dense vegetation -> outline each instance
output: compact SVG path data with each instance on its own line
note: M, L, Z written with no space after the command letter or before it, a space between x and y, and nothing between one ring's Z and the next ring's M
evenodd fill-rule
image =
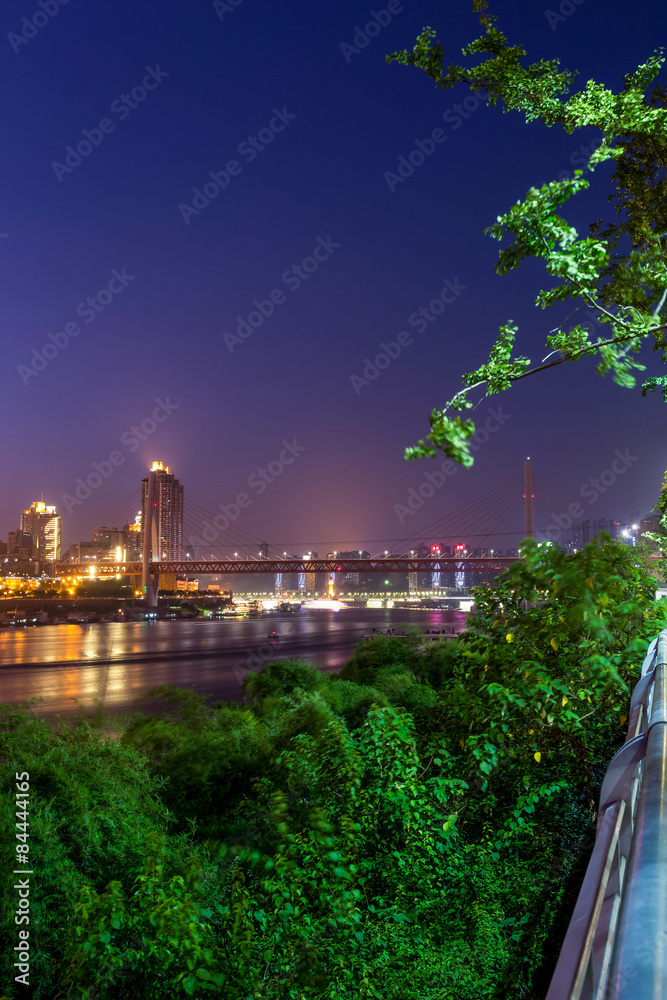
M49 727L30 711L5 707L0 718L2 899L0 982L8 998L27 995L14 981L14 772L30 771L33 871L31 993L35 998L86 997L97 1000L221 996L228 998L404 998L446 1000L543 997L585 861L601 775L623 737L626 706L650 637L667 621L667 608L651 600L654 586L636 551L602 537L575 555L527 540L523 557L491 589L478 591L476 625L465 637L420 648L419 638L378 637L361 644L339 675L324 675L301 662L274 662L246 679L247 705L207 705L193 692L161 689L164 711L159 715L134 714L118 739L105 738L100 718Z

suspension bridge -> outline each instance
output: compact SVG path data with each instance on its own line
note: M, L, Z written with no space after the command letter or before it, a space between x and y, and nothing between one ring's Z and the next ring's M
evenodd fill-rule
M499 573L517 560L516 547L523 537L536 537L556 541L573 525L573 512L585 513L579 496L533 471L531 461L526 459L523 470L477 498L450 511L403 538L378 540L387 547L373 555L364 551L341 548L319 559L313 550L318 543L290 542L270 545L272 550L283 548L283 556L268 557L269 546L229 517L230 506L219 505L224 513L210 511L191 501L185 503L184 519L190 530L183 536L192 555L188 559L168 557L160 533L156 470L149 472L142 507L143 545L141 559L125 560L119 550L116 557L97 561L71 559L57 566L59 575L127 575L141 577L146 605L156 606L160 576L187 574L236 575L245 574L329 574L370 573ZM84 532L100 521L126 517L128 524L137 508L138 498L135 491L68 532ZM523 513L523 529L506 529ZM305 556L288 554L287 548L307 549ZM424 545L424 538L438 539L438 545ZM202 549L211 554L205 558L197 555Z

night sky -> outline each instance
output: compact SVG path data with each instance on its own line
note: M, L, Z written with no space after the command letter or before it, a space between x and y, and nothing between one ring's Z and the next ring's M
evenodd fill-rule
M405 462L402 450L428 433L428 413L460 387L460 375L484 361L500 325L512 318L520 327L518 346L536 364L546 355L545 336L567 313L535 309L535 294L546 282L542 266L532 263L502 279L493 271L500 245L482 232L533 186L557 178L598 134L589 128L571 136L473 101L466 90L438 91L422 72L384 62L386 53L412 45L422 26L435 26L450 62L481 31L468 3L409 2L378 3L232 2L105 2L9 0L3 6L4 146L0 230L3 451L0 482L0 539L17 526L21 510L42 496L63 514L64 544L91 536L87 526L121 522L137 511L141 478L154 458L166 462L184 484L186 498L211 511L245 491L251 501L235 524L278 550L366 548L376 552L521 472L529 454L536 470L574 493L613 464L617 450L632 459L598 504L586 502L587 517L645 515L655 501L667 460L665 403L596 376L594 359L559 367L479 406L476 417L500 406L508 418L478 451L473 471L461 470L402 524L395 509L436 465ZM502 1L492 5L510 42L525 44L530 61L554 57L580 72L576 88L592 77L614 88L666 38L667 9L658 3L585 0L552 26L542 3ZM608 211L603 166L594 189L571 201L564 212L581 230ZM446 137L402 183L384 177L439 127ZM62 497L93 472L97 462L108 475L69 515ZM364 365L405 330L400 354L364 386ZM422 329L408 319L445 290L444 310ZM372 21L372 9L386 25L355 53L355 29ZM293 459L260 491L257 472L282 455ZM648 373L661 374L659 359L647 349ZM130 428L143 424L151 432L138 442Z

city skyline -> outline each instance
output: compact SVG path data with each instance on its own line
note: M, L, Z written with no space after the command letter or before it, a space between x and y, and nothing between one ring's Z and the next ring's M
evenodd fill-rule
M148 471L156 476L157 532L159 551L153 553L153 560L205 559L211 547L210 558L281 558L277 546L236 533L235 521L244 503L234 508L222 506L222 513L206 521L206 512L194 506L190 508L190 515L202 538L192 529L187 532L184 522L184 486L162 461L154 460ZM534 496L535 537L575 550L590 541L598 531L607 531L612 537L637 536L640 519L642 526L652 524L657 516L649 513L642 519L638 511L626 520L608 516L589 517L581 504L571 503L559 514L552 514L552 523L547 526L548 512L564 504L565 493L554 483L547 509ZM89 538L70 541L62 555L62 562L84 562L98 559L133 562L142 559L142 551L148 481L148 474L141 480L141 507L133 522L129 518L120 520L122 529L112 524L88 528ZM425 555L429 547L446 556L464 548L469 555L516 554L516 539L524 534L519 530L485 532L470 524L464 528L448 526L436 523L419 538L404 538L399 548L390 551ZM60 561L61 517L56 508L36 500L21 516L19 533L27 536L37 558L45 562ZM510 497L510 514L515 520L522 515L521 481L505 485L504 503ZM479 499L486 502L472 507L470 513L480 522L497 504L500 494L491 494ZM371 556L371 551L338 549L327 552L327 557L354 558L358 555ZM438 480L432 477L427 483L430 493L414 493L410 500L422 504L435 493ZM317 553L311 549L301 554L284 551L283 555L290 558L317 558ZM9 532L8 552L14 552L21 542L16 532ZM539 496L541 482L548 483L538 474L534 488ZM197 537L197 546L189 541Z

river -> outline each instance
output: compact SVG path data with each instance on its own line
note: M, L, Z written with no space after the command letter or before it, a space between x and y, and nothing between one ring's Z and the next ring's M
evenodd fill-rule
M185 687L206 695L208 701L242 701L242 679L251 671L272 660L286 658L302 659L328 672L340 669L364 635L378 629L418 626L421 630L452 629L459 633L465 629L466 615L459 611L436 610L343 608L339 612L304 610L291 614L275 614L240 620L191 620L94 624L71 624L0 630L0 702L17 704L36 697L40 699L34 710L41 714L73 714L79 707L90 708L99 702L109 714L127 711L146 691L160 683ZM267 636L275 631L279 638L269 641Z

